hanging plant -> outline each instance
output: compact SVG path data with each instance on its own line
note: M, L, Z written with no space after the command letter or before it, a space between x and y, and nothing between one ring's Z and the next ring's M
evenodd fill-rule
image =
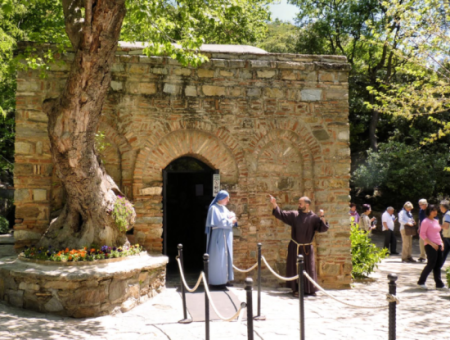
M114 219L119 230L123 232L127 232L129 225L133 223L134 217L134 209L132 203L122 196L118 196L113 208L112 215Z

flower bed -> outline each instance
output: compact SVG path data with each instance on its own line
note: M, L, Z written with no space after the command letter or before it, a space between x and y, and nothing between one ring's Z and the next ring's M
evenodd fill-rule
M42 247L38 248L33 246L25 248L21 255L22 256L27 259L54 262L91 262L101 260L106 260L131 256L140 254L144 252L142 248L138 243L127 248L117 247L110 247L105 245L100 248L95 246L85 247L82 249L70 249L68 248L57 251L50 246L48 248Z

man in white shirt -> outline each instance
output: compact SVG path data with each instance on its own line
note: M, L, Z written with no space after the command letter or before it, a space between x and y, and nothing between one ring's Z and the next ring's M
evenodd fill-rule
M386 211L386 212L383 213L382 218L382 229L385 236L384 247L385 248L389 250L391 255L396 255L400 254L396 251L397 240L396 242L396 237L394 231L394 223L395 219L394 212L394 208L392 207L388 207Z

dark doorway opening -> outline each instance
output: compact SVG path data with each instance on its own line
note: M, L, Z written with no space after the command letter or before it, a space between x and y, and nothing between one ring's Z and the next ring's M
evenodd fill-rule
M182 157L170 163L163 171L163 241L163 253L169 257L168 274L178 274L178 268L175 258L178 253L177 244L183 244L185 273L199 273L203 267L203 256L206 246L205 223L210 202L213 198L213 174L219 172L212 169L204 163L192 157Z

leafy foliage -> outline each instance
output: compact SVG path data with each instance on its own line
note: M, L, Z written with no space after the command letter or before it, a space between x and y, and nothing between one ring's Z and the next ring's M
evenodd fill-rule
M445 170L450 160L450 156L448 152L448 148L440 148L436 146L428 148L418 148L414 146L409 146L404 143L391 141L391 142L380 144L378 152L369 151L366 164L361 165L353 174L353 180L356 186L367 188L380 187L381 191L389 193L388 197L383 198L384 204L395 204L395 202L407 200L415 201L423 197L436 197L440 194L450 192L450 173Z
M130 219L132 218L134 210L133 205L124 197L118 196L113 208L112 215L114 219L119 230L123 232L126 232L130 223Z
M268 30L267 36L257 43L257 46L269 52L276 53L296 53L296 44L298 37L298 33L299 29L295 26L287 22L283 22L277 19L275 21L267 24Z
M368 236L367 232L360 230L359 227L352 223L350 236L352 260L352 277L355 278L368 276L369 274L373 272L379 262L388 256L388 249L380 249L376 247Z
M450 3L445 0L429 0L425 1L415 0L394 0L385 3L387 14L394 18L385 26L386 37L385 46L399 58L405 60L398 68L398 74L404 78L392 83L385 82L379 78L380 87L371 89L373 94L377 96L378 100L377 110L389 114L402 116L410 119L417 115L427 115L450 110L450 99L448 95L450 91L450 37L448 33L450 26ZM450 133L450 123L430 118L436 123L441 126L441 130L430 137L432 142L444 134ZM402 27L400 37L394 41L394 33L387 30L387 25L392 25L393 20ZM378 35L374 35L372 43L379 44Z
M5 217L1 216L0 217L0 234L5 234L9 233L9 222Z
M145 45L144 52L149 55L168 55L186 65L189 64L195 66L207 60L205 56L201 54L199 49L202 44L246 44L255 42L266 34L266 26L265 21L271 19L266 5L272 0L216 0L206 2L202 0L177 0L176 2L167 0L160 1L146 0L127 0L127 15L124 21L121 36L121 40L149 42Z

